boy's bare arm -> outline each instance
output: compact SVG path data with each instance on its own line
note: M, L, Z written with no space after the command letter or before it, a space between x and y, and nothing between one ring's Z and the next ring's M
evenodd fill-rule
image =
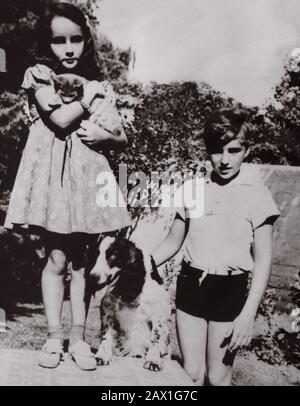
M254 230L254 253L255 261L252 281L247 301L243 309L244 312L255 316L269 280L271 271L272 253L272 238L273 226L270 224L264 224L264 225Z
M234 321L232 325L227 331L226 336L232 336L228 348L233 351L234 350L241 346L248 345L252 338L255 317L260 303L269 281L271 271L272 249L272 232L273 226L270 224L265 224L254 230L254 249L255 263L253 273L252 281L247 300L240 314Z
M152 255L158 267L165 262L174 256L178 252L182 245L185 237L185 221L181 219L175 218L174 222L166 239L161 243L152 251Z

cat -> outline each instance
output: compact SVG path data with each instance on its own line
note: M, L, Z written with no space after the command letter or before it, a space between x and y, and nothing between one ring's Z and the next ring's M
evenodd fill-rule
M89 108L91 113L88 120L102 127L108 131L112 132L119 128L121 124L121 118L118 113L116 107L116 99L111 84L107 81L101 82L103 89L103 94L96 97ZM64 74L59 74L52 77L55 94L49 99L48 104L50 109L59 107L63 104L69 104L75 101L80 101L84 94L84 87L88 82L88 80L75 74L66 73ZM102 103L106 103L111 113L108 118L103 119L102 114L103 108L99 108Z
M89 115L86 119L98 125L108 132L120 136L122 123L121 118L116 108L116 99L111 85L108 81L100 82L103 88L103 93L96 96L89 107ZM80 101L83 97L84 93L84 87L88 82L88 80L78 75L66 73L64 74L53 75L52 78L55 94L51 96L48 102L49 109L53 109L61 107L64 104L69 104L76 101ZM68 153L71 157L72 145L72 134L68 134L65 139L66 143L65 144L62 167L61 174L61 185L63 185L63 180L66 162ZM77 137L76 131L73 136ZM104 110L106 114L102 114Z
M60 98L64 104L68 104L74 101L77 101L82 99L84 92L84 86L88 81L84 78L80 76L73 74L65 73L67 74L60 74L53 77L53 81L55 92Z

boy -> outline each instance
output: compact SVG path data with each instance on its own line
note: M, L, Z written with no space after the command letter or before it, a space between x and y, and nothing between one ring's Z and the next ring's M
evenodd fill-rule
M237 348L250 343L252 335L255 316L260 302L267 286L271 270L273 222L279 217L279 212L268 189L264 186L255 184L241 168L243 160L248 155L247 137L249 129L246 123L246 116L243 110L231 108L218 110L207 120L204 130L204 141L213 169L206 177L204 183L204 211L201 217L195 218L186 206L178 210L170 231L167 237L152 253L152 257L158 266L172 257L180 248L184 240L184 254L181 272L177 281L176 303L178 335L183 358L183 366L188 375L199 385L203 385L205 378L213 385L231 385L232 365ZM253 275L250 289L247 293L248 275L251 271Z

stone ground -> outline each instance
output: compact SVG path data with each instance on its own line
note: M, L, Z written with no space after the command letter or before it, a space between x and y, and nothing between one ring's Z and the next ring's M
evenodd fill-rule
M114 358L111 366L99 367L94 371L81 371L65 353L65 360L55 369L46 369L38 366L38 351L30 350L0 349L0 386L192 386L193 384L176 360L167 360L163 371L155 373L144 369L142 360L129 358ZM235 363L233 378L234 385L241 386L300 386L300 372L292 366L273 366L260 361L252 353L245 356L238 356Z
M157 373L143 369L143 360L130 358L114 358L112 364L108 366L98 368L94 371L82 371L77 367L67 354L65 354L65 360L55 369L49 369L38 367L38 351L26 350L0 349L0 386L189 386L193 384L176 361L167 361L162 372L155 372Z
M175 360L169 361L163 371L159 373L150 372L142 368L142 361L126 358L115 358L112 366L99 368L95 371L89 372L79 370L75 364L66 355L66 360L55 371L42 368L37 365L38 350L42 347L46 336L46 324L42 305L21 304L17 307L17 312L12 319L7 321L7 331L0 334L0 385L58 385L77 386L82 385L113 386L120 385L138 386L142 385L151 386L173 385L184 386L191 383L179 365ZM234 366L233 381L234 386L300 386L300 370L292 365L271 365L258 359L254 353L245 351L237 356ZM98 346L99 312L97 303L94 299L91 304L88 320L87 340L95 350ZM69 310L69 302L64 303L64 325L70 325ZM172 353L178 356L178 347L173 337ZM264 331L264 320L258 320L257 330Z

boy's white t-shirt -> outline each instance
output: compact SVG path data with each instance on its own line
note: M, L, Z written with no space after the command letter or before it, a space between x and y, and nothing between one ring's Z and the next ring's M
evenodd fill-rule
M177 193L184 196L182 207L176 210L185 218L189 218L189 227L183 248L185 261L197 268L212 272L217 271L238 270L251 271L254 265L251 250L255 229L264 223L266 219L272 216L278 217L280 213L268 188L254 181L242 168L239 175L227 185L221 186L211 180L211 173L201 180L189 180L180 188Z

